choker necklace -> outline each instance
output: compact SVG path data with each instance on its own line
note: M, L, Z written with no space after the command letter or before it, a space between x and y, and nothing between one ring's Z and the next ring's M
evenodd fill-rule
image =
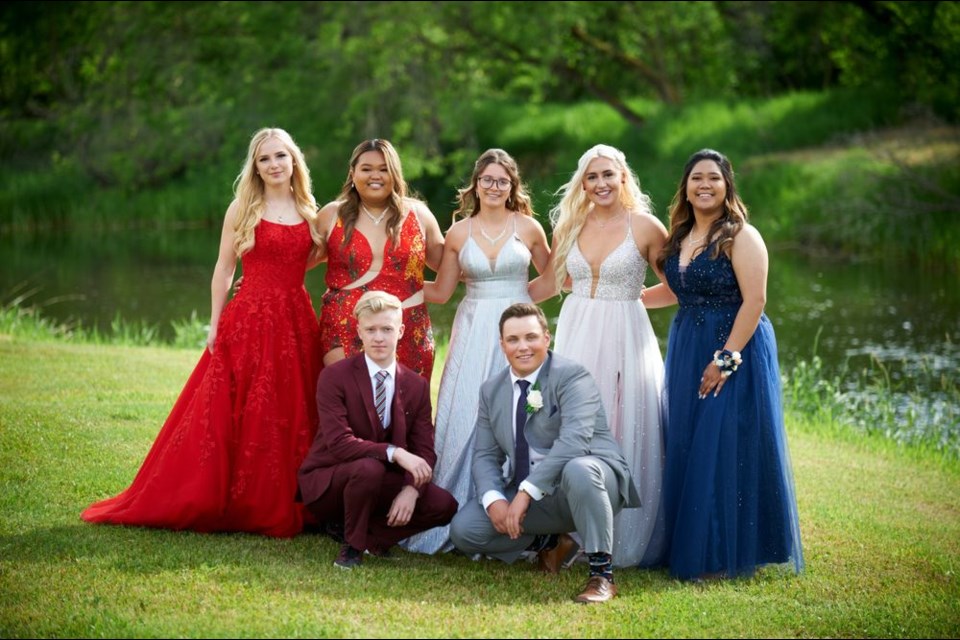
M375 216L367 209L365 205L361 201L360 207L365 214L370 218L374 225L378 225L383 219L389 210L390 209L389 205L381 212L379 216Z
M503 227L500 232L494 237L489 236L486 232L481 221L478 215L478 226L479 226L481 235L493 246L502 238L506 231L509 224L509 219L505 220Z
M600 218L594 211L592 216L595 221L600 228L603 229L612 221L617 220L625 214L620 214L616 216L608 218L605 222L601 222Z

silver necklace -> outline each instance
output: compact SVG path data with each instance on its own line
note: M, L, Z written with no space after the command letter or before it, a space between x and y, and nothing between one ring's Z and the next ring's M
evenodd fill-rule
M497 236L493 237L489 236L486 232L481 221L478 216L478 220L477 220L481 235L493 246L502 238L506 231L509 224L509 219L506 220L500 232Z
M710 231L709 227L699 238L694 238L693 233L693 228L692 226L687 238L690 245L699 245L706 238Z
M612 222L622 217L626 213L612 217L608 218L605 222L602 222L599 216L593 211L593 218L597 224L601 229L605 229L606 226Z
M364 213L368 216L375 225L379 225L389 210L390 207L388 206L381 212L379 216L375 216L367 209L365 205L361 202L360 207Z

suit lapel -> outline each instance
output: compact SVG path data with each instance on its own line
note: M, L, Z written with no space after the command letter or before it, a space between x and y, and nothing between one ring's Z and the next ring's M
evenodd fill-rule
M392 435L391 439L392 443L402 446L406 446L406 431L407 431L405 407L405 396L406 382L409 375L419 375L409 370L398 362L396 369L396 378L394 381L394 393L391 408L391 425Z
M504 443L508 443L507 452L512 459L514 448L513 419L514 411L513 395L514 391L509 366L501 374L502 380L496 385L497 391L493 409L503 414L490 417L492 424L497 426L498 435Z
M550 408L554 403L552 391L549 385L549 378L552 360L553 359L552 352L548 350L548 355L541 368L537 378L536 387L540 391L543 402L543 406L538 410L528 414L526 422L527 426L535 426L541 419L541 414L545 415L549 415Z
M370 432L374 439L378 441L383 439L383 429L375 409L371 379L367 368L365 356L361 354L356 357L355 364L353 368L354 378L360 393L369 423L371 427Z

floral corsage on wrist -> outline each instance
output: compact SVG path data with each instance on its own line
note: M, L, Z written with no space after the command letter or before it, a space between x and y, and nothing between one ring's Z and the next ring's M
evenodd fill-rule
M725 349L716 351L713 356L713 362L718 368L724 378L731 376L738 368L742 363L741 355L739 351L730 351Z
M525 409L528 414L532 414L540 410L543 406L543 397L539 385L539 381L537 381L528 392Z

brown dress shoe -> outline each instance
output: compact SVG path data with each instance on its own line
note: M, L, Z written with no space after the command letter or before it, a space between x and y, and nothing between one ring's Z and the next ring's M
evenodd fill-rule
M582 592L573 599L577 602L584 603L594 603L605 602L613 599L617 593L617 588L615 584L602 576L591 576Z
M538 552L538 567L541 571L552 574L558 574L563 563L579 550L579 546L575 540L565 532L559 536L556 546L551 549Z

